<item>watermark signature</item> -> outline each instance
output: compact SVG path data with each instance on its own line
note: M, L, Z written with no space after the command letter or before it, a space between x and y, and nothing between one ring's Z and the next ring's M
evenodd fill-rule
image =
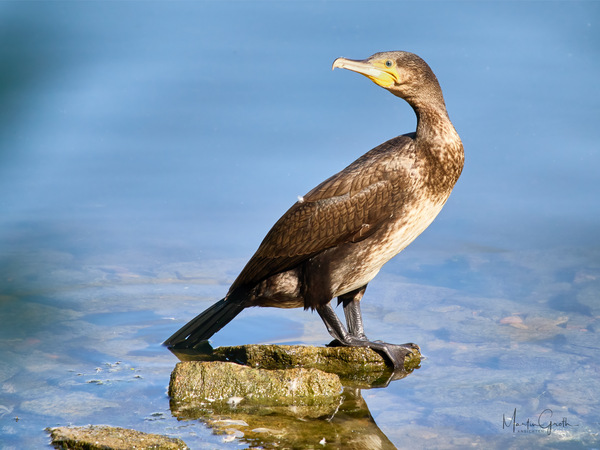
M502 424L502 429L511 429L513 433L545 433L549 436L555 429L566 429L569 427L576 427L580 425L576 424L569 423L567 417L562 417L560 421L553 420L553 411L550 409L545 409L538 415L536 419L527 418L526 420L517 420L517 408L515 408L511 416L507 416L503 413Z

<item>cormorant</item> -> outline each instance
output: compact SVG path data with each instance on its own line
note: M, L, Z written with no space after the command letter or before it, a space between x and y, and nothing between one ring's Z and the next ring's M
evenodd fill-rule
M225 297L193 319L165 341L165 345L174 348L191 348L212 336L244 309L251 306L298 307L316 310L334 339L344 346L365 346L384 353L397 369L403 367L404 356L413 348L419 348L413 344L396 345L368 340L364 332L360 308L360 303L368 283L374 278L384 264L401 251L428 227L443 207L462 171L464 160L462 143L448 116L440 86L432 70L420 57L408 52L396 51L377 53L362 61L337 58L331 69L344 68L364 75L396 96L406 100L415 111L417 118L416 132L398 136L374 148L341 171L323 182L302 197L278 220L232 285ZM343 306L347 328L336 315L330 301L336 297Z

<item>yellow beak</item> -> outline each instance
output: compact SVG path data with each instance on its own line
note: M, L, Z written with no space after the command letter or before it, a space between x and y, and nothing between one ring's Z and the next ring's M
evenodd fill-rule
M353 71L361 74L367 77L380 86L384 88L391 88L399 79L394 67L385 67L385 60L379 61L360 61L343 58L338 58L333 62L332 69L341 68Z

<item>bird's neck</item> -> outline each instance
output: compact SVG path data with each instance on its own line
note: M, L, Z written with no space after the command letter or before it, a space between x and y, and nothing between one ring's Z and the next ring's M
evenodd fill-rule
M446 108L444 98L436 79L427 89L401 93L392 92L408 102L415 112L417 119L416 139L422 142L426 142L430 145L434 145L439 142L460 142L460 139L449 118Z
M432 108L430 103L427 108L420 109L413 106L417 115L417 128L415 140L418 149L428 154L426 157L432 161L435 160L443 170L438 176L444 179L449 186L453 186L456 182L462 171L464 163L464 154L462 142L447 113L445 107L442 102L442 107Z
M441 105L434 109L429 104L427 108L420 108L417 106L413 106L417 117L417 122L416 139L422 142L426 142L430 145L434 145L439 143L446 145L453 143L460 142L460 139L446 111L445 106Z

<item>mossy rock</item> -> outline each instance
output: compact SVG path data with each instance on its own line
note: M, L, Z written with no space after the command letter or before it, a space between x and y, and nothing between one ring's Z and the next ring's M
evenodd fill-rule
M263 406L274 405L296 405L313 406L324 402L329 403L335 402L342 390L342 385L337 375L321 371L317 369L296 368L284 370L274 370L256 369L234 363L214 361L210 362L190 361L178 363L172 373L169 388L169 396L176 402L208 401L213 402L236 402L238 398L246 403L259 404Z
M208 345L204 348L196 350L171 350L182 360L222 361L236 362L250 367L271 370L297 368L312 368L336 374L341 378L343 384L366 388L378 386L384 386L392 380L402 378L420 366L421 355L417 349L409 352L405 358L403 370L393 372L386 358L370 348L358 347L322 347L295 345L258 345L226 346L213 349Z
M178 450L189 449L182 440L165 436L140 432L135 430L116 427L104 426L95 426L91 425L82 427L64 427L48 428L47 430L50 434L53 446L58 449L79 450L128 450L133 448L143 450Z

